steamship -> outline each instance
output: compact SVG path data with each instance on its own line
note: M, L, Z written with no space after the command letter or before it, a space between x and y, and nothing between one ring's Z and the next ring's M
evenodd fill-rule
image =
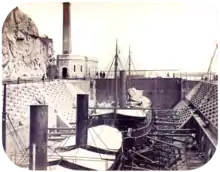
M63 3L64 15L64 32L68 33L66 39L63 53L57 61L56 74L59 78L54 78L54 72L50 73L51 80L45 80L15 83L3 82L3 145L8 158L18 166L32 170L90 170L189 170L201 167L211 159L216 150L218 129L218 88L217 75L213 78L210 71L213 56L206 76L197 80L190 80L181 76L151 77L135 75L131 67L131 52L129 47L128 63L129 62L128 70L120 69L118 65L120 60L118 52L118 42L116 41L113 76L109 77L108 72L105 78L95 76L76 80L68 77L67 73L68 69L61 70L65 60L74 60L70 54L69 35L70 29L67 25L70 21L70 3Z

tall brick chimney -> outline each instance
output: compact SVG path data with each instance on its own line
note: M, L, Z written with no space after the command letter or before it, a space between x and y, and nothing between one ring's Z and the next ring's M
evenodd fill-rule
M71 37L71 18L70 3L68 2L64 2L63 5L63 54L71 54L72 50Z

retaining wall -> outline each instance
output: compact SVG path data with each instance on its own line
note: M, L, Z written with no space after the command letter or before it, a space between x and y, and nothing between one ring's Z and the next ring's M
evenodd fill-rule
M183 86L182 84L181 86L181 79L179 78L133 78L128 80L127 81L127 89L133 87L134 87L139 90L143 90L144 92L143 91L144 96L146 96L152 101L153 105L154 108L158 108L165 109L171 108L178 103L181 99L181 90ZM98 102L113 100L114 90L114 79L96 79L96 97ZM119 78L117 84L118 89L118 93L120 88L119 80Z

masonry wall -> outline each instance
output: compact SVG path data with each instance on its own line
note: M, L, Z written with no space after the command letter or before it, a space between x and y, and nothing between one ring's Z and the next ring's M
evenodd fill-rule
M133 78L129 80L127 80L127 88L135 87L136 89L140 90L144 90L144 96L146 96L152 101L153 105L154 108L158 108L165 109L173 108L181 99L181 79L177 78ZM98 102L113 100L114 90L114 80L112 79L96 79L96 96ZM118 81L118 91L120 87L120 86Z

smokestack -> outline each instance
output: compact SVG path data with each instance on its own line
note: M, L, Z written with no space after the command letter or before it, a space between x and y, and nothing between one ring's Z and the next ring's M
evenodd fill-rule
M121 70L120 73L120 95L119 102L120 108L125 108L126 104L125 105L126 97L126 72L125 70Z
M63 5L63 54L71 54L72 50L71 45L72 47L71 42L71 18L70 3L68 2L64 2Z
M47 148L48 142L48 106L46 105L31 105L30 108L30 127L29 148L29 170L43 170L43 171L47 170L47 152L48 146Z
M75 146L78 148L82 146L86 146L87 145L88 129L88 94L77 94L77 102L76 117L77 115L76 122L76 142Z

